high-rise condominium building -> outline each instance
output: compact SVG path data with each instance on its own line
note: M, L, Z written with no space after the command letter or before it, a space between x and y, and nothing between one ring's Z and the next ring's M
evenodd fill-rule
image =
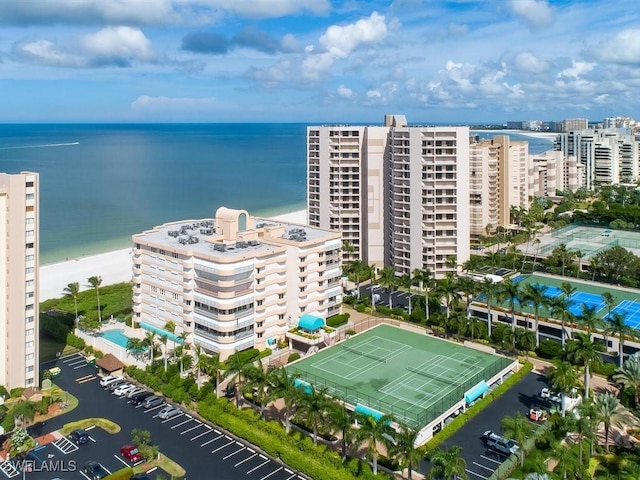
M339 232L253 217L246 211L220 207L213 219L189 220L166 224L133 236L134 248L133 262L134 308L135 321L144 328L169 337L165 329L170 320L175 326L175 335L185 334L187 342L201 345L206 351L219 353L222 359L237 351L252 347L263 349L285 338L286 331L305 313L325 318L340 312L342 299L341 236Z
M308 211L310 226L341 231L352 252L345 248L344 260L358 258L368 265L392 266L398 274L411 274L413 270L427 268L439 278L469 258L469 128L463 127L408 126L403 115L386 115L384 126L358 126L340 125L307 127Z
M497 135L492 139L480 140L476 139L471 143L469 151L469 161L470 179L469 183L470 199L470 229L471 235L485 235L496 227L509 225L511 221L511 207L530 208L530 197L528 189L528 141L511 141L508 135Z
M557 191L575 191L583 185L584 179L584 166L573 156L566 158L563 153L559 151L550 150L539 154L529 156L530 160L529 171L529 191L531 197L536 197L555 196Z
M584 118L576 118L572 119L565 119L563 122L563 131L567 132L574 130L583 130L588 128L588 119Z
M0 362L0 383L8 388L37 386L39 377L38 370L38 254L39 220L38 174L29 172L22 172L18 174L0 173Z

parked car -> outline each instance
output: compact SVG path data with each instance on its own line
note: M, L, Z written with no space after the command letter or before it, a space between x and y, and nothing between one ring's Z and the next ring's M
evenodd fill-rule
M160 396L152 395L144 400L143 407L143 408L148 409L156 407L161 405L164 404L164 398Z
M83 466L83 471L90 479L95 480L100 480L105 478L111 474L99 463L95 461L89 461Z
M112 393L117 396L121 396L125 394L125 393L133 388L137 387L136 386L129 383L123 383L115 388Z
M124 379L120 379L110 383L104 388L109 391L113 391L118 387L127 383Z
M149 397L153 396L152 392L145 391L145 392L136 395L131 398L131 404L135 406L143 404Z
M158 417L164 420L172 418L182 413L182 411L178 408L172 405L167 405L161 409L158 414Z
M540 393L540 397L551 402L557 403L561 403L562 399L561 394L557 393L546 387L542 388L542 389Z
M492 449L504 454L509 455L515 453L519 450L519 446L512 440L499 435L495 433L490 430L484 431L483 438L488 448Z
M139 452L136 446L132 445L125 445L121 447L120 452L123 457L132 463L135 464L143 460L143 458Z
M124 377L120 376L109 375L104 377L100 380L100 385L104 387L108 386L111 383L118 380L122 380L123 378Z
M228 398L234 398L236 395L236 387L235 383L230 383L226 385L225 393L225 397Z
M136 395L146 392L146 389L145 389L141 387L137 387L127 392L125 396L128 398L131 398L135 396Z
M88 433L84 430L80 429L75 429L77 430L73 430L69 435L69 438L75 443L79 445L87 443L89 441L89 437Z

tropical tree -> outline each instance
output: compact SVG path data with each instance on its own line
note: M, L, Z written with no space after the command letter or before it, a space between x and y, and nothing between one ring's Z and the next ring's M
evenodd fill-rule
M418 436L419 430L414 429L405 425L401 425L394 435L394 442L390 446L390 453L398 464L403 470L407 468L408 474L408 479L412 480L412 473L418 466L423 456L422 448L416 447L416 441Z
M485 277L483 282L480 285L480 293L484 295L487 308L487 314L488 336L491 337L492 329L492 314L491 307L492 309L493 300L497 298L499 293L499 284L494 282L490 277Z
M633 418L624 408L614 394L609 391L605 391L596 395L594 399L594 404L596 411L598 425L602 424L604 428L605 440L605 450L609 452L609 434L612 426L620 426L625 422L634 423Z
M99 290L102 283L102 279L101 276L90 276L87 280L90 287L96 291L97 299L97 303L98 317L100 324L102 321L101 314L100 297Z
M35 417L36 411L36 405L34 402L22 400L13 405L11 412L12 417L13 415L14 425L17 428L23 428L32 423Z
M553 473L557 473L563 480L566 480L569 473L576 473L578 467L575 463L575 459L574 454L569 447L567 447L563 442L559 442L554 446L551 457L557 461L556 466Z
M341 437L341 449L342 461L345 462L347 458L347 451L355 435L355 432L353 428L354 416L352 412L341 402L335 401L337 402L332 402L327 418L328 426L332 432L340 433ZM297 386L295 390L299 390Z
M561 393L562 398L561 407L562 408L561 413L563 417L565 416L566 406L566 397L568 394L572 394L578 383L577 374L572 365L567 362L557 360L547 374L547 378L553 389Z
M572 342L569 343L567 348L569 358L578 364L582 364L584 371L584 398L589 398L589 393L590 369L594 366L598 366L602 364L600 346L591 340L590 334L580 332L576 334Z
M200 353L199 362L200 366L199 371L208 376L209 381L213 381L216 397L217 398L219 394L218 390L219 386L220 367L221 363L218 355L208 355L204 353Z
M520 413L517 413L513 416L508 416L503 418L501 422L501 427L502 431L505 436L514 440L520 447L518 450L518 455L520 459L520 466L523 467L525 456L523 445L532 432L531 426L525 416Z
M438 449L430 455L430 461L432 466L428 474L428 478L433 479L441 478L445 480L468 480L468 475L466 472L467 463L461 455L462 447L455 445L446 450Z
M470 336L471 339L474 340L481 337L485 331L484 327L484 323L479 319L475 317L470 317L465 326L465 334Z
M77 326L78 322L78 308L77 301L78 295L80 291L80 286L79 282L71 282L64 288L63 293L67 296L73 298L74 302L75 312L75 321L74 325Z
M370 290L371 298L371 305L372 311L375 311L375 300L374 287L377 276L377 267L374 265L369 265L366 269L369 276L371 280L371 286Z
M245 372L251 367L252 363L245 355L239 355L237 351L226 359L225 363L226 367L223 376L233 382L237 383L236 396L235 394L236 406L239 406L239 398L244 386Z
M327 421L331 407L332 401L328 395L328 389L325 387L320 389L313 388L298 397L298 401L296 415L304 424L312 429L313 439L313 443L317 445L318 439L318 434L320 427L324 425Z
M154 350L156 343L156 336L155 332L151 331L147 331L143 340L144 345L148 346L149 352L149 362L151 363L153 360L154 354Z
M167 346L168 338L166 335L161 335L160 338L160 342L163 346L163 353L164 367L164 371L166 372L168 368L168 350Z
M613 376L613 380L618 383L631 390L634 396L634 405L636 408L640 407L640 355L635 354L630 356L616 372Z
M548 297L546 296L547 286L540 284L527 284L524 288L522 295L523 302L530 304L534 311L535 327L534 325L535 339L535 346L539 347L539 325L540 309L547 306L548 302Z
M389 308L392 309L393 307L392 301L393 293L395 287L397 283L397 279L393 267L384 267L380 272L380 283L389 290Z
M412 296L412 290L414 279L408 274L407 274L400 276L398 284L402 287L407 288L409 293L408 310L408 314L411 315L412 304L411 300Z
M356 296L359 300L360 296L360 282L362 277L367 273L368 268L359 258L349 262L345 267L345 271L350 277L354 278L356 286Z
M596 331L599 325L601 325L601 321L597 314L597 307L587 304L583 304L581 308L581 314L577 317L577 321L583 326L585 330L589 333Z
M565 326L567 322L571 322L574 317L570 310L572 304L570 300L566 297L556 297L550 301L550 305L551 315L555 318L561 320L561 339L562 345L564 348L566 341L566 330Z
M447 322L449 320L452 306L461 300L461 296L458 289L458 285L453 274L451 272L447 272L444 278L438 283L437 291L445 303L446 315Z
M278 368L273 370L270 376L271 394L273 398L282 398L284 403L285 428L287 435L290 430L290 419L294 412L298 401L301 396L306 394L296 383L297 376L289 374L285 368Z
M605 330L607 333L617 335L619 338L618 350L619 356L619 367L622 367L624 360L624 351L625 339L626 337L637 338L637 333L635 329L626 324L626 315L618 312L614 312L607 317L608 321L608 326Z
M500 283L500 288L498 294L500 300L508 302L511 315L511 328L512 332L515 332L516 323L515 316L515 305L521 296L521 292L520 285L511 279L507 279ZM515 351L515 334L513 337L513 348Z
M533 241L533 245L537 246L536 247L536 252L533 260L532 267L532 273L536 272L535 271L537 261L541 244L541 242L539 238L535 238Z
M431 273L429 269L420 270L416 268L413 273L414 279L416 281L419 283L419 290L422 290L424 287L425 295L425 320L428 321L430 316L429 307L429 293L431 285L433 281Z
M243 394L251 393L253 397L253 402L258 409L261 418L264 418L264 410L269 401L269 388L271 384L271 380L268 374L265 370L260 362L256 364L250 364L245 371L246 382L243 388Z
M393 430L390 425L392 420L392 415L384 415L377 418L371 415L361 414L356 415L358 426L355 436L357 441L365 444L367 451L368 457L372 459L373 465L373 474L377 476L378 443L390 447L389 439L393 432Z
M163 329L168 332L172 335L172 342L174 353L174 357L175 355L175 340L176 323L172 320L168 320L164 325Z
M139 357L144 350L145 346L143 339L133 337L128 339L126 347L126 351L130 353L135 357Z

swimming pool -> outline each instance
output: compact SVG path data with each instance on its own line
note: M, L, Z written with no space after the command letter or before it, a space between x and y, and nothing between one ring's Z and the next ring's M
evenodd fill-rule
M100 333L99 335L105 339L121 347L126 349L128 342L130 338L124 334L124 330L120 329L116 329L112 330L108 330Z

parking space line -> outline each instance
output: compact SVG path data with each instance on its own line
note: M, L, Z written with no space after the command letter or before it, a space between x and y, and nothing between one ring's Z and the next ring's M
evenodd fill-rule
M174 429L182 425L183 425L192 421L192 419L188 419L178 424L174 425L169 428Z
M144 410L144 412L142 413L146 414L152 411L162 408L164 405L160 404L162 405L155 406L157 407L152 407L148 409Z
M294 474L287 478L286 480L290 480L296 476L296 473L294 473Z
M465 469L466 472L483 479L486 480L488 480L488 477L486 477L470 470L469 469Z
M119 456L115 454L114 453L114 458L115 458L122 463L127 467L129 467L131 466L127 463Z
M195 436L190 439L190 441L192 441L196 439L205 435L213 432L213 431L209 426L209 430L206 431Z
M201 447L203 447L215 441L223 436L222 434L219 434L219 436L206 442L202 444L201 443Z
M265 476L260 479L263 480L264 480L276 473L283 469L283 468L281 465L278 469Z
M82 368L85 368L89 365L87 364L83 365L75 366L72 368L75 370Z
M84 476L87 480L91 480L81 469L80 471L81 475L83 475L83 478Z
M184 435L184 434L194 430L202 426L204 424L199 423L199 424L184 431L180 432L180 435Z
M246 472L247 475L251 473L259 468L260 468L266 464L270 462L270 461L268 458L266 461L261 464ZM261 454L260 457L264 458Z
M223 460L225 460L241 452L246 449L246 446L241 446L243 447L238 450L237 450L232 453L227 455L228 456L223 457ZM242 445L241 443L240 445Z
M55 441L51 443L64 454L67 455L75 451L79 448L76 444L72 442L66 437L62 437Z
M1 463L0 464L0 469L7 477L11 478L17 476L20 472L9 462L5 461Z
M255 453L254 454L247 458L235 464L234 467L237 467L242 464L258 455L259 454ZM250 450L249 448L248 450Z
M500 462L494 459L487 457L483 455L481 455L481 459L482 458L489 461L493 462L499 465L504 462Z
M217 448L210 452L212 453L216 453L216 452L225 448L234 443L235 443L235 440L231 440L230 442L222 446Z
M184 415L181 413L178 414L170 418L164 420L160 423L166 423L170 421L178 418Z
M73 354L63 357L62 362L65 363L72 362L70 361L76 360L82 356L78 354Z
M476 462L471 462L475 465L481 468L488 470L489 470L492 474L495 469L496 468L491 468L484 465L480 464Z

